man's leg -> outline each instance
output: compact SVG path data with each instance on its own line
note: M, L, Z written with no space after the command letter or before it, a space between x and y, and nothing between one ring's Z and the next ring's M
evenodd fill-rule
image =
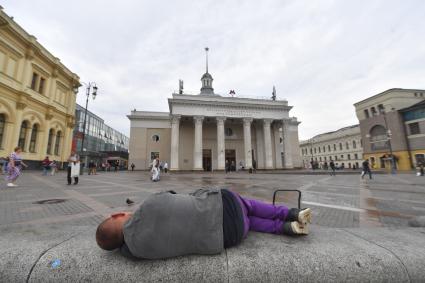
M243 198L244 197L240 197L242 201L247 209L248 216L252 216L261 218L266 219L278 219L285 220L289 210L286 206L277 206L256 200Z
M70 186L72 181L71 176L71 167L70 165L67 169L67 181Z
M249 229L253 231L268 233L277 234L282 234L284 222L280 219L266 219L253 216L249 216Z
M368 170L369 178L372 179L372 174L370 169Z

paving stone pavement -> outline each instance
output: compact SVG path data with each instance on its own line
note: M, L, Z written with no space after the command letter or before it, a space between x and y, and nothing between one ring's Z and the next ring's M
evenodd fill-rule
M381 226L400 227L407 226L410 219L425 215L425 178L409 174L387 175L375 175L373 180L362 179L357 175L342 175L334 177L323 175L279 174L248 174L244 172L228 174L220 173L175 173L163 174L160 182L154 183L150 181L148 172L102 172L97 175L82 175L78 185L66 185L66 176L63 171L54 176L42 176L41 172L27 171L19 178L17 188L7 188L4 180L0 185L0 226L10 224L20 226L27 225L52 224L70 226L89 226L98 224L104 217L115 211L127 210L132 211L150 194L163 190L173 190L179 193L189 193L201 187L225 187L235 191L244 196L271 202L274 190L279 189L298 189L302 191L302 207L313 207L313 224L328 227L373 227ZM292 206L297 206L297 195L293 193L278 194L277 201ZM40 204L36 202L51 199L65 200L61 202ZM124 202L128 197L137 203L130 207Z

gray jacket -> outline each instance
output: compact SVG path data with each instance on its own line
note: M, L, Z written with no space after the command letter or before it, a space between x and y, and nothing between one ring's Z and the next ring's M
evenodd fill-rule
M224 249L223 244L223 207L220 189L200 189L189 195L179 194L174 194L167 192L163 192L149 196L124 226L124 239L126 246L132 255L139 258L152 259L166 258L190 254L215 254L219 253Z

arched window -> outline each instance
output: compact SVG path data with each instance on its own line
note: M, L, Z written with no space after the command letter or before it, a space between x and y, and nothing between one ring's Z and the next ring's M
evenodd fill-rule
M59 151L61 142L61 135L62 137L61 131L58 131L56 135L56 139L55 143L54 152L55 155L59 155Z
M155 142L159 142L160 140L160 139L159 135L156 135L156 134L152 136L152 140Z
M35 152L36 145L38 132L39 127L38 124L34 124L33 126L30 140L29 151L33 153L34 152Z
M5 127L6 119L4 114L0 114L0 148L3 148L2 143L5 130Z
M24 152L25 148L26 138L28 127L28 123L27 121L23 121L21 125L21 127L18 141L18 145Z
M387 131L384 126L379 125L375 125L370 131L370 139L372 150L388 149L388 140Z
M47 149L46 153L49 154L51 154L52 148L53 137L54 135L54 131L55 130L51 129L50 128L48 138Z
M347 151L349 148L349 144L350 143L346 142L346 147Z

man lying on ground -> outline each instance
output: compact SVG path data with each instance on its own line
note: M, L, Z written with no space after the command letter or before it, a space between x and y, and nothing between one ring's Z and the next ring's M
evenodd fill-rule
M100 248L107 250L113 250L118 248L125 256L149 259L160 259L192 254L218 254L225 248L236 246L246 237L249 230L267 233L290 235L308 235L308 224L311 223L311 212L309 208L304 209L288 208L284 206L277 206L254 200L244 198L237 194L226 189L200 189L189 195L175 193L171 191L154 194L147 198L133 214L127 212L115 213L108 218L99 225L96 232L96 241Z

